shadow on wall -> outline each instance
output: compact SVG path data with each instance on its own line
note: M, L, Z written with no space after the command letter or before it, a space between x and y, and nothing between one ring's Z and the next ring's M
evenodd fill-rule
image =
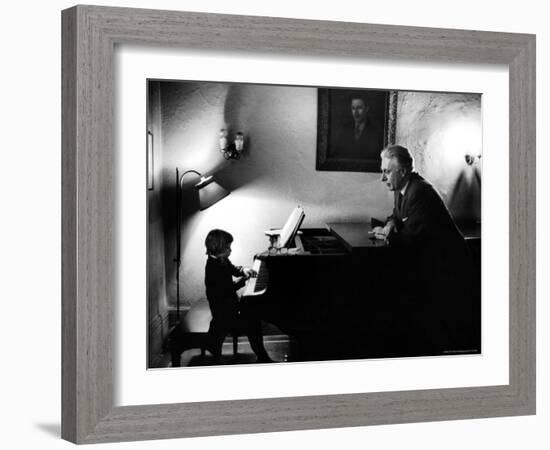
M218 180L227 190L234 191L241 187L252 183L265 175L260 165L261 159L260 151L256 146L254 133L250 128L254 121L251 117L252 112L258 111L257 105L250 102L255 98L249 93L258 87L249 85L231 84L228 89L223 112L224 122L231 141L239 130L245 134L245 149L239 160L223 160L212 170Z
M460 173L450 194L448 202L448 206L453 216L458 222L467 223L473 223L481 221L481 177L480 170L476 167L468 167Z
M481 192L480 167L466 165L465 154L479 155L482 150L481 95L474 93L401 92L398 97L397 142L409 148L413 154L416 168L441 194L453 216L457 222L474 222L481 220Z

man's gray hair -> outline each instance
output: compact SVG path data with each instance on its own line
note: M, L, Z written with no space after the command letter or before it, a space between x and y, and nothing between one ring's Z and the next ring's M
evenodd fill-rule
M399 145L392 145L385 148L381 151L381 158L395 158L400 167L406 169L410 171L414 171L414 160L408 149L406 147Z

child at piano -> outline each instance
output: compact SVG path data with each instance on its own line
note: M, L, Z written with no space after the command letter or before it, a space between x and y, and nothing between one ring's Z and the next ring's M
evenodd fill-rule
M230 233L219 229L214 229L209 232L205 240L206 252L208 256L205 269L205 278L206 294L213 317L209 329L209 350L219 363L224 339L228 333L246 334L249 340L252 349L257 357L257 362L262 363L272 362L264 347L260 318L249 308L242 307L239 302L237 290L244 286L248 278L257 275L253 269L233 265L229 259L233 237Z

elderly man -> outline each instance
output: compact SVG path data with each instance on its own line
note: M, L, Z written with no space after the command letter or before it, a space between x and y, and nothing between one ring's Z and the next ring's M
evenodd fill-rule
M381 180L394 194L394 208L384 227L376 227L373 231L377 238L386 240L395 251L401 283L400 295L408 298L413 320L422 328L436 353L471 351L479 345L476 332L476 305L469 281L471 279L468 254L465 242L442 199L433 186L414 171L413 159L407 148L397 145L386 147L381 153Z

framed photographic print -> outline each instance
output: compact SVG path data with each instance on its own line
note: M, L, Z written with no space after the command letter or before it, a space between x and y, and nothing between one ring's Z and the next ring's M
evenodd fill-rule
M535 293L534 270L535 38L527 35L86 6L63 10L63 438L78 443L109 442L529 414L535 413ZM453 219L479 278L468 315L453 309L446 323L431 309L432 339L392 340L380 333L384 324L406 323L407 311L425 317L384 286L408 286L426 278L427 272L378 284L387 264L366 268L363 256L375 253L393 261L391 240L377 238L389 212L401 233L416 222L410 196L420 189L430 193L439 192L430 209ZM407 84L369 58L446 63L449 67L416 72L418 80L439 69L457 73L460 80L484 80L482 85ZM269 267L268 291L279 291L278 303L238 305L238 320L216 300L221 286L259 281L262 261ZM376 122L375 144L395 153L363 157L348 146L335 156L328 137L353 121L353 139ZM364 63L371 75L360 84L343 75L343 57ZM493 83L481 72L466 74L459 63L508 67ZM351 165L326 170L319 167L319 138L326 131L326 163L348 159ZM477 265L507 261L505 273L493 279ZM495 218L483 213L485 194L505 208ZM317 57L324 69L305 73L300 55ZM346 290L337 282L342 274L358 274L361 282ZM483 379L469 376L486 372L480 364L494 365L505 375ZM491 260L483 245L491 239L506 252ZM453 258L436 259L417 259L441 271ZM377 308L388 300L402 302L401 317L394 321L397 308ZM221 58L232 59L222 79L215 74ZM322 129L321 104L335 119ZM504 180L509 199L499 197L496 179ZM444 364L449 370L442 379L428 377ZM358 91L381 95L362 100L354 98ZM483 303L482 315L479 294L499 300ZM440 285L450 280L443 275L432 278ZM250 288L262 298L261 285ZM260 335L268 357L257 344ZM499 334L485 333L496 324ZM146 137L154 136L155 152ZM134 46L144 44L143 56ZM136 249L146 249L141 260ZM240 69L248 58L246 74Z
M331 193L334 202L310 192L322 192L326 182L314 168L310 143L314 140L316 113L315 97L332 96L333 115L340 111L347 121L351 111L363 126L356 143L353 128L337 130L351 133L333 141L357 146L367 142L378 116L382 121L372 141L372 164L381 167L380 152L385 142L383 130L390 96L397 111L397 93L284 85L177 80L147 79L147 128L158 130L164 141L157 149L159 161L178 161L187 171L167 165L158 177L163 179L161 193L147 196L148 209L157 217L147 228L148 256L147 266L148 290L148 368L240 364L262 361L286 362L329 361L481 353L481 172L482 136L481 93L399 91L400 116L408 131L399 135L399 142L413 147L414 177L422 175L435 184L450 212L440 211L454 225L451 231L429 220L429 212L421 213L437 237L437 248L446 248L446 261L441 261L426 238L420 253L409 247L405 253L383 241L372 239L369 215L380 204L389 215L392 207L383 192L365 208L365 197L346 198L349 192L383 188L379 173L357 180L346 178L344 167ZM232 255L223 258L228 264L257 267L258 277L235 276L225 282L235 281L237 288L220 291L221 278L212 275L218 259L209 247L209 238L232 239ZM249 221L230 217L230 212L248 209L251 216L259 215L249 204L270 204L270 210ZM289 232L270 248L270 239L261 232L284 223ZM396 273L409 281L387 293ZM447 331L436 331L435 323L445 320L447 329L458 327L453 338ZM237 134L246 138L239 150L231 148L229 142ZM433 300L445 298L439 308L422 306L430 295ZM444 235L456 235L462 245L454 247ZM208 184L198 186L204 171L213 177ZM419 272L414 269L423 258L431 260ZM306 206L290 207L293 200L298 206L307 197L313 200ZM408 208L408 225L413 223L414 208ZM389 303L366 300L391 296ZM360 164L362 148L357 148L355 164ZM319 227L310 216L322 218L324 227ZM365 243L355 243L352 236L363 236ZM364 283L364 273L377 282ZM228 304L241 315L237 320ZM367 130L366 111L371 111ZM464 149L468 149L470 160L465 159ZM442 271L450 259L455 262ZM301 177L290 176L299 170ZM421 149L416 143L427 142Z

